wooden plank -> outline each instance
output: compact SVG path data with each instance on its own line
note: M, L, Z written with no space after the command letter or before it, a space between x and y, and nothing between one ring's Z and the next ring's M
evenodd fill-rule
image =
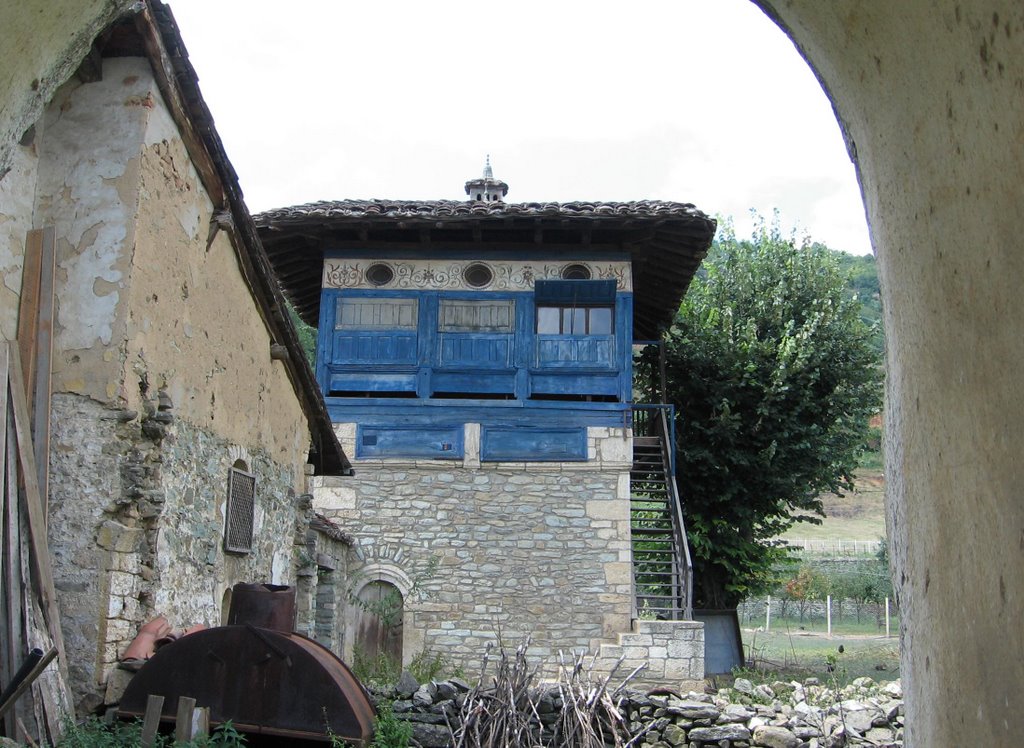
M39 575L39 594L42 601L47 627L57 649L62 676L67 673L67 664L55 591L43 511L37 478L36 463L29 431L29 416L19 352L14 346L9 345L10 364L9 369L10 396L14 413L14 428L22 480L24 484L31 552Z
M175 734L175 742L188 742L192 740L193 736L192 731L193 727L192 720L193 712L195 708L196 700L190 697L180 696L178 700L176 715Z
M40 279L43 248L43 230L32 230L27 233L22 279L22 286L19 306L18 329L17 337L19 344L25 381L29 382L34 381L36 356L35 346L37 342L38 309L40 286Z
M35 373L34 379L25 379L26 385L32 388L31 409L32 421L32 434L36 460L38 484L44 519L48 518L48 462L50 447L50 408L51 402L52 336L54 308L55 244L55 228L47 227L42 230L42 250L39 291Z
M209 730L210 720L208 707L198 707L193 709L191 729L193 738L206 737L209 735Z
M161 715L164 703L164 695L158 695L150 694L147 699L146 707L143 719L142 729L140 743L141 748L152 748L156 745L156 741L159 729Z
M27 650L22 623L19 591L21 587L21 528L17 485L15 444L7 435L13 432L13 416L9 410L8 389L6 385L0 387L4 408L0 415L6 447L0 455L3 465L3 507L2 524L4 553L2 560L2 586L5 591L3 608L4 624L9 637L5 639L7 660L10 668L8 676L13 675L13 670L18 667L19 660ZM6 718L6 735L18 738L17 711L12 711ZM0 372L3 377L0 382L7 383L9 360L7 345L0 345L2 366Z
M16 722L21 733L22 739L30 748L38 748L38 744L31 737L23 721L19 717Z

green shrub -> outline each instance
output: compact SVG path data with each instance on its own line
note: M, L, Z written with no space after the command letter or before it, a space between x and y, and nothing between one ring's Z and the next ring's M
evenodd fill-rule
M375 723L374 738L370 748L408 748L414 729L410 723L395 716L389 703L383 701L378 707L378 713Z

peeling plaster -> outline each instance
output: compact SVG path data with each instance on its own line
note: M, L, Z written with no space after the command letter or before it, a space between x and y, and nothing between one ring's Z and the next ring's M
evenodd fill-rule
M2 282L0 289L0 333L7 339L14 339L17 334L17 319L21 288L25 241L27 233L32 227L33 204L37 178L38 157L34 143L31 147L16 147L12 155L12 169L0 182L0 275Z
M97 34L132 4L133 0L20 0L0 3L0 85L0 176L10 164L18 137L38 118L58 87L70 77L85 55Z
M58 238L58 274L63 283L56 314L55 343L58 351L85 351L114 344L123 333L122 301L133 248L133 224L138 202L138 160L151 108L126 105L136 98L150 97L157 88L146 62L136 58L104 59L104 79L90 84L69 83L57 95L44 116L46 137L42 141L35 220L37 225L55 224ZM94 394L104 397L109 393L108 376L99 375ZM96 365L95 356L82 353L82 366Z

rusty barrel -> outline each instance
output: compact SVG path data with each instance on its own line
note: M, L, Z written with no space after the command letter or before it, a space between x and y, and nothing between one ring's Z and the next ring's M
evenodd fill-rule
M296 595L294 587L282 585L247 583L237 583L232 589L227 625L248 625L289 634L295 630L296 616Z

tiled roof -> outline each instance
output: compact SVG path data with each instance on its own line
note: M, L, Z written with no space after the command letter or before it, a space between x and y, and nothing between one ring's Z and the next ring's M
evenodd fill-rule
M634 295L634 335L639 339L653 339L671 320L715 233L716 222L691 204L659 201L541 203L514 203L471 201L346 200L317 202L272 210L254 216L256 226L284 291L304 320L315 326L319 318L320 286L324 253L333 250L417 253L458 251L548 253L572 256L607 250L626 254L632 259Z
M685 203L657 201L607 202L539 202L515 203L445 200L433 201L378 200L344 200L340 201L321 201L267 211L254 216L258 227L263 228L295 221L380 218L405 219L457 220L461 218L530 217L591 218L605 216L614 216L622 218L693 218L714 225L714 221L691 204Z
M347 545L352 545L354 541L353 536L344 530L335 522L320 513L315 513L310 523L311 528L333 539L341 542Z

